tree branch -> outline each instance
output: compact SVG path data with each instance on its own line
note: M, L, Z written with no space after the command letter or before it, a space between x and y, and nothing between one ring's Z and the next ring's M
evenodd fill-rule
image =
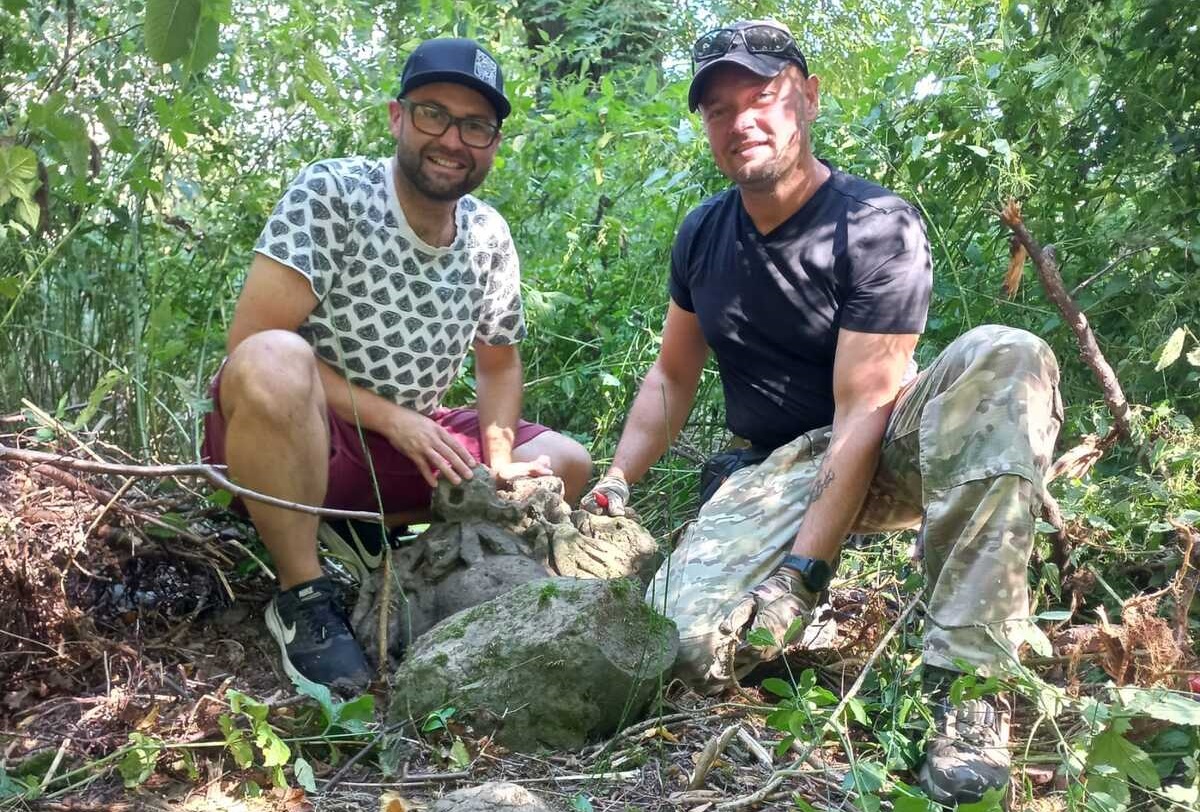
M1080 348L1080 358L1093 372L1102 390L1104 399L1120 435L1127 440L1131 438L1129 405L1114 371L1103 355L1086 317L1068 294L1052 252L1043 248L1028 232L1021 217L1020 204L1010 200L1001 212L1001 219L1011 230L1033 261L1040 280L1048 296L1056 306L1074 333Z
M181 477L197 477L205 479L238 497L308 514L335 518L360 519L379 522L379 514L374 512L343 510L308 505L284 500L248 489L232 482L214 466L201 464L179 465L130 465L84 460L65 455L18 449L0 445L0 460L12 460L33 465L49 465L54 467L98 473L146 478Z

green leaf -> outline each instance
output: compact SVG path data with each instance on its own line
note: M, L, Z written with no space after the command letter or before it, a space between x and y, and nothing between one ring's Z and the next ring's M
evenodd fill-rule
M99 409L102 402L124 378L123 374L114 368L104 374L94 387L88 397L87 404L76 419L71 423L71 427L76 430L86 427L91 421Z
M852 766L850 771L843 781L843 789L849 790L853 789L861 793L872 793L878 791L883 785L888 774L882 765L868 761L857 761Z
M355 699L344 703L338 703L336 707L336 723L353 731L358 731L362 729L363 724L374 720L375 706L374 695L364 694Z
M1137 714L1143 714L1152 718L1177 724L1200 727L1200 703L1188 695L1160 689L1150 690L1132 687L1115 688L1116 696L1127 711Z
M293 765L293 774L297 783L308 793L315 793L317 789L314 771L310 763L302 757L297 757Z
M199 22L201 6L200 0L147 0L144 21L144 30L147 52L152 59L161 64L172 62L188 53Z
M1088 774L1086 784L1087 797L1086 809L1090 812L1125 812L1130 799L1129 786L1126 780L1115 771L1111 771L1106 774Z
M980 157L987 158L991 153L984 147L977 145L966 145L967 149L968 149Z
M460 770L464 769L470 765L470 756L461 738L456 736L450 750L450 759L455 768Z
M747 635L746 642L752 646L766 648L775 647L777 644L772 634L769 630L761 628L752 629Z
M290 748L266 721L255 723L256 743L262 752L263 758L263 766L272 767L285 765L290 761L291 755Z
M933 812L934 808L932 801L927 798L910 795L902 795L893 799L893 808L894 812Z
M1152 762L1143 750L1114 731L1110 730L1093 739L1088 758L1088 766L1103 765L1110 766L1126 777L1147 788L1157 788L1160 784L1160 780Z
M1184 342L1186 331L1183 327L1178 327L1171 335L1158 351L1154 371L1161 371L1175 362L1180 356Z
M992 788L988 790L978 802L963 804L959 804L957 807L958 812L1002 812L1003 808L1002 804L1006 790Z
M1072 613L1068 610L1048 610L1038 614L1037 617L1042 620L1054 622L1058 622L1068 620L1072 617Z
M782 698L791 698L795 696L795 692L791 684L779 678L773 677L762 680L762 688Z
M852 697L847 703L846 708L846 715L854 721L864 726L869 726L869 721L864 703L856 697Z
M12 147L0 147L0 205L12 198L22 201L30 201L36 188L37 168L37 156L33 151L24 147L14 146Z
M228 508L233 500L233 494L223 489L219 489L208 495L207 499L210 503L222 508Z
M429 713L422 727L422 732L432 732L441 729L446 729L448 720L456 713L456 708L452 706L446 706Z
M186 71L193 74L202 72L213 60L219 52L219 25L215 19L205 19L199 25L186 65Z
M570 805L570 809L579 812L593 812L594 808L589 797L583 793L579 793L572 798Z
M253 751L251 745L246 741L242 730L238 728L232 718L226 714L222 714L218 719L218 724L225 738L225 743L238 767L242 769L248 768L253 762Z
M159 753L164 749L162 742L138 732L132 732L129 737L131 748L123 757L118 766L118 770L122 777L124 784L127 788L135 787L145 782L153 773Z
M16 211L18 220L24 223L31 229L36 229L40 218L40 208L30 199L19 198L16 203Z
M290 676L298 692L315 700L321 707L326 725L333 724L337 718L337 713L329 687L314 682L297 673Z

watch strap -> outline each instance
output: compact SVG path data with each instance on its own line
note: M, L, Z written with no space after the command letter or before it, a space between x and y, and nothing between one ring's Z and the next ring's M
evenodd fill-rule
M780 566L789 568L799 572L805 588L815 593L820 593L827 588L832 578L833 572L832 566L824 560L790 554L783 559Z

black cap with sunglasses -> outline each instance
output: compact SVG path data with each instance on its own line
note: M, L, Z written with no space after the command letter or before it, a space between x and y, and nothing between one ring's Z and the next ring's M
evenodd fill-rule
M694 71L688 98L689 110L694 112L698 107L705 83L719 65L728 64L738 65L764 78L774 78L789 64L797 64L805 76L809 75L806 59L786 26L771 20L738 21L729 26L711 30L697 39L692 48Z
M408 58L402 71L400 97L421 86L436 82L450 82L464 85L478 91L488 99L496 110L497 118L501 122L510 114L511 106L504 93L503 76L498 63L492 55L474 40L459 38L442 38L422 42Z

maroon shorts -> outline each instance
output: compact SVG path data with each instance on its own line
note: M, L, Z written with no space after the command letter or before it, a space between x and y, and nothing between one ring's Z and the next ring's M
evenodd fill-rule
M378 511L368 460L356 426L330 412L328 418L330 437L329 473L324 507L348 510ZM382 435L363 429L363 435L379 485L384 512L389 513L428 508L432 491L411 459L392 446ZM483 461L480 429L476 410L439 408L429 416L445 429L478 461ZM225 424L220 405L220 370L209 388L214 409L205 416L205 434L201 450L202 460L213 464L225 464ZM522 420L517 426L514 446L523 445L549 429L544 426Z

